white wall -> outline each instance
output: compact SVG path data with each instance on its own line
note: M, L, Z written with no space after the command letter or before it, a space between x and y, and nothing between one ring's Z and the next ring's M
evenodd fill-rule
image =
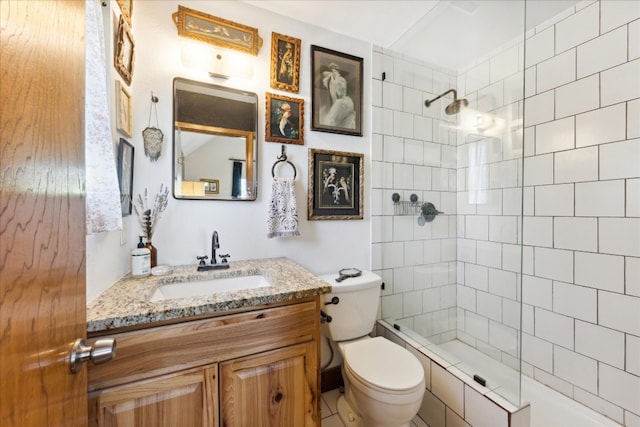
M258 199L253 202L227 201L195 201L171 199L154 236L153 243L158 249L158 262L177 265L195 263L198 255L210 254L212 231L217 230L220 236L221 252L231 254L230 260L285 256L318 274L330 273L344 267L371 268L371 232L369 183L371 178L371 108L370 87L371 43L351 39L238 2L226 1L210 2L186 1L141 1L134 4L132 31L135 41L135 66L131 91L133 103L133 137L128 140L135 146L134 196L148 188L151 193L157 192L161 184L171 185L172 101L172 79L181 77L223 85L256 92L259 97ZM214 80L205 73L185 68L180 63L180 40L170 15L178 10L178 4L229 20L258 28L264 44L255 60L255 71L253 80ZM310 46L313 44L364 58L363 137L349 136L311 131ZM287 155L297 168L296 192L301 237L267 239L266 234L266 217L271 191L271 166L280 154L281 144L264 141L265 116L264 101L266 91L303 98L305 102L304 146L286 144ZM364 220L307 221L308 148L317 148L364 153ZM137 241L140 230L135 214L125 217L126 232L105 233L87 237L87 298L89 302L105 288L129 270L128 254ZM299 94L271 90L269 86L269 63L272 31L302 39ZM160 127L165 136L163 151L159 161L152 163L144 154L141 132L148 124L151 91L160 99L157 105ZM104 13L119 13L118 6L111 2L113 11ZM113 79L119 78L118 74L111 68ZM126 242L121 246L122 235L126 236ZM114 16L105 21L117 22Z
M596 1L579 3L575 8L528 33L525 60L526 70L524 189L525 209L523 242L528 258L523 277L523 356L525 372L542 382L628 426L640 424L640 41L640 1Z

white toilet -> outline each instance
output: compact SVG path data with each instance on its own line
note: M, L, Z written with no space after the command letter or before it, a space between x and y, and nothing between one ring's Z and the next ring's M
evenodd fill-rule
M321 278L332 285L332 293L324 295L323 299L328 302L334 297L338 297L339 303L326 305L322 308L333 320L329 323L324 323L324 331L328 338L336 343L343 359L342 374L345 385L345 394L338 399L338 414L346 427L407 427L419 410L425 390L424 370L417 358L406 349L382 337L371 338L368 334L372 331L376 319L379 302L381 278L372 272L362 272L361 276L344 279L341 283L336 281L338 274L321 276Z

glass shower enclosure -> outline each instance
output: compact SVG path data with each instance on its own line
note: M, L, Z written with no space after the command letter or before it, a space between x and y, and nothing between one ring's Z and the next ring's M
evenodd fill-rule
M517 406L521 405L520 388L522 311L521 296L521 274L529 259L522 246L522 213L528 197L523 192L523 160L526 136L523 130L525 87L525 32L566 7L568 2L538 2L540 7L521 1L443 1L412 27L392 47L374 52L374 69L385 73L373 76L373 90L380 95L374 103L373 198L373 256L385 283L381 302L381 318Z

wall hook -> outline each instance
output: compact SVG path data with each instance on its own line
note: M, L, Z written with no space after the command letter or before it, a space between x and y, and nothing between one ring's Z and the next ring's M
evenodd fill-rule
M151 91L151 99L152 103L158 103L159 99L153 94L153 91Z
M277 161L273 164L272 169L272 177L276 178L275 177L275 169L277 164L284 162L288 163L293 169L293 178L295 179L297 175L297 171L295 165L290 161L289 161L285 152L285 147L284 143L281 147L281 155L277 157Z
M278 157L277 158L278 160L287 161L287 156L285 151L285 147L284 143L281 147L281 155Z

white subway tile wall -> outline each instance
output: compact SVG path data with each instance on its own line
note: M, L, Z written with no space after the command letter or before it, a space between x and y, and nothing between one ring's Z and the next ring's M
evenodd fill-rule
M511 364L521 351L524 373L625 425L640 424L640 1L583 1L527 33L526 45L515 43L459 73L394 57L390 51L374 55L374 86L380 83L382 108L374 112L374 172L385 176L373 178L374 268L385 277L381 316L395 318L438 343L452 335L490 355ZM452 99L447 96L426 109L422 102L455 87L459 97L469 99L469 111L481 111L486 116L472 133L460 130L466 115L446 116L443 109ZM422 227L416 223L417 216L395 216L390 194L397 192L405 202L412 193L447 213ZM421 414L430 425L444 425L445 408L435 395L427 395ZM523 349L517 349L517 329L520 325L520 301L522 305ZM473 404L473 397L465 396L465 404Z

